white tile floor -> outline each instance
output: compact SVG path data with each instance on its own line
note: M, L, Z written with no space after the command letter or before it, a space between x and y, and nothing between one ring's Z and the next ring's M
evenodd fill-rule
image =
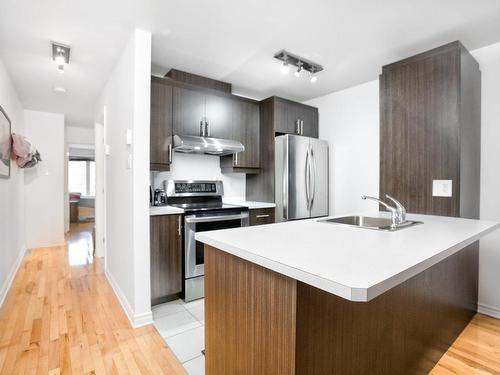
M181 300L177 300L153 307L153 317L155 326L163 338L190 375L204 375L205 371L204 366L205 362L203 354L201 352L204 348L204 299L186 303Z

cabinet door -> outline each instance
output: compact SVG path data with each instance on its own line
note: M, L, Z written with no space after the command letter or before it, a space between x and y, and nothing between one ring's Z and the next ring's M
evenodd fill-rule
M205 94L198 91L177 87L173 87L173 131L174 135L187 135L200 136L200 121L203 121L205 116Z
M206 97L205 117L209 128L209 133L211 137L228 139L231 138L232 128L232 104L233 100L231 98L215 95L208 94Z
M296 121L298 119L298 115L296 106L292 105L288 102L276 99L274 103L275 128L275 132L286 134L297 134L297 130Z
M251 209L250 212L250 226L268 224L274 223L275 221L275 209L273 208L262 208L260 209Z
M260 132L259 125L259 106L257 103L253 103L241 100L233 100L232 121L232 139L239 141L245 146L245 151L233 155L233 166L244 168L260 168L259 136Z
M311 137L318 138L318 110L315 108L306 107L302 107L300 112L299 117L302 122L302 131L301 135Z
M150 116L151 120L150 127L150 162L152 170L168 170L171 162L170 157L170 150L172 139L172 87L162 83L156 82L152 79L151 86L151 111Z
M153 305L167 301L182 291L182 215L160 215L160 216L150 216L150 238L151 290L151 299Z

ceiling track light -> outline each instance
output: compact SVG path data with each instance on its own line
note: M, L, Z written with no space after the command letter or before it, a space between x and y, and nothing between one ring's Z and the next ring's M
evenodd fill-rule
M69 64L70 58L70 46L69 46L54 42L52 42L52 58L54 62L55 62L57 67L57 71L61 73L64 72L64 66L68 64Z
M297 55L292 54L284 50L282 50L277 53L273 57L281 61L282 61L281 70L282 74L288 74L290 66L294 66L298 69L293 73L297 78L301 77L303 72L305 71L309 72L310 82L314 83L318 81L317 73L323 70L322 66L316 63L309 60L303 58Z
M303 65L304 64L300 61L298 61L298 68L294 73L295 77L300 78L301 75L303 70L304 70Z

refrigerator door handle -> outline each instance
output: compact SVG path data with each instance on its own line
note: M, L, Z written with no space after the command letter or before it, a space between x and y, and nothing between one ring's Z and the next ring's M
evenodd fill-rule
M305 184L306 202L307 210L311 209L310 208L310 152L309 145L306 152L305 169Z
M288 162L289 164L288 155L288 140L286 140L284 146L284 158L283 177L282 175L283 181L283 189L282 193L283 205L283 218L285 221L288 220L288 183L289 167Z
M311 164L312 168L311 175L312 184L311 189L311 197L310 208L311 210L314 203L315 194L316 186L316 163L314 153L312 147L311 149Z

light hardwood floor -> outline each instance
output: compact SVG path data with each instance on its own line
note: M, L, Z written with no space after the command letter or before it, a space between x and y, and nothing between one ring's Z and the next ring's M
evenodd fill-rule
M84 224L79 224L69 240L69 246L35 249L27 253L14 281L7 300L0 312L0 374L163 374L186 374L182 367L152 325L136 329L131 327L103 273L103 267L99 261L90 262L93 258L86 256L91 237Z
M14 281L7 300L0 312L0 374L173 374L186 374L182 367L153 326L148 326L137 329L131 327L103 273L102 264L87 255L91 245L90 224L79 224L73 227L67 246L31 250L27 254ZM432 371L431 375L443 375L456 374L471 375L500 374L500 320L478 314Z

